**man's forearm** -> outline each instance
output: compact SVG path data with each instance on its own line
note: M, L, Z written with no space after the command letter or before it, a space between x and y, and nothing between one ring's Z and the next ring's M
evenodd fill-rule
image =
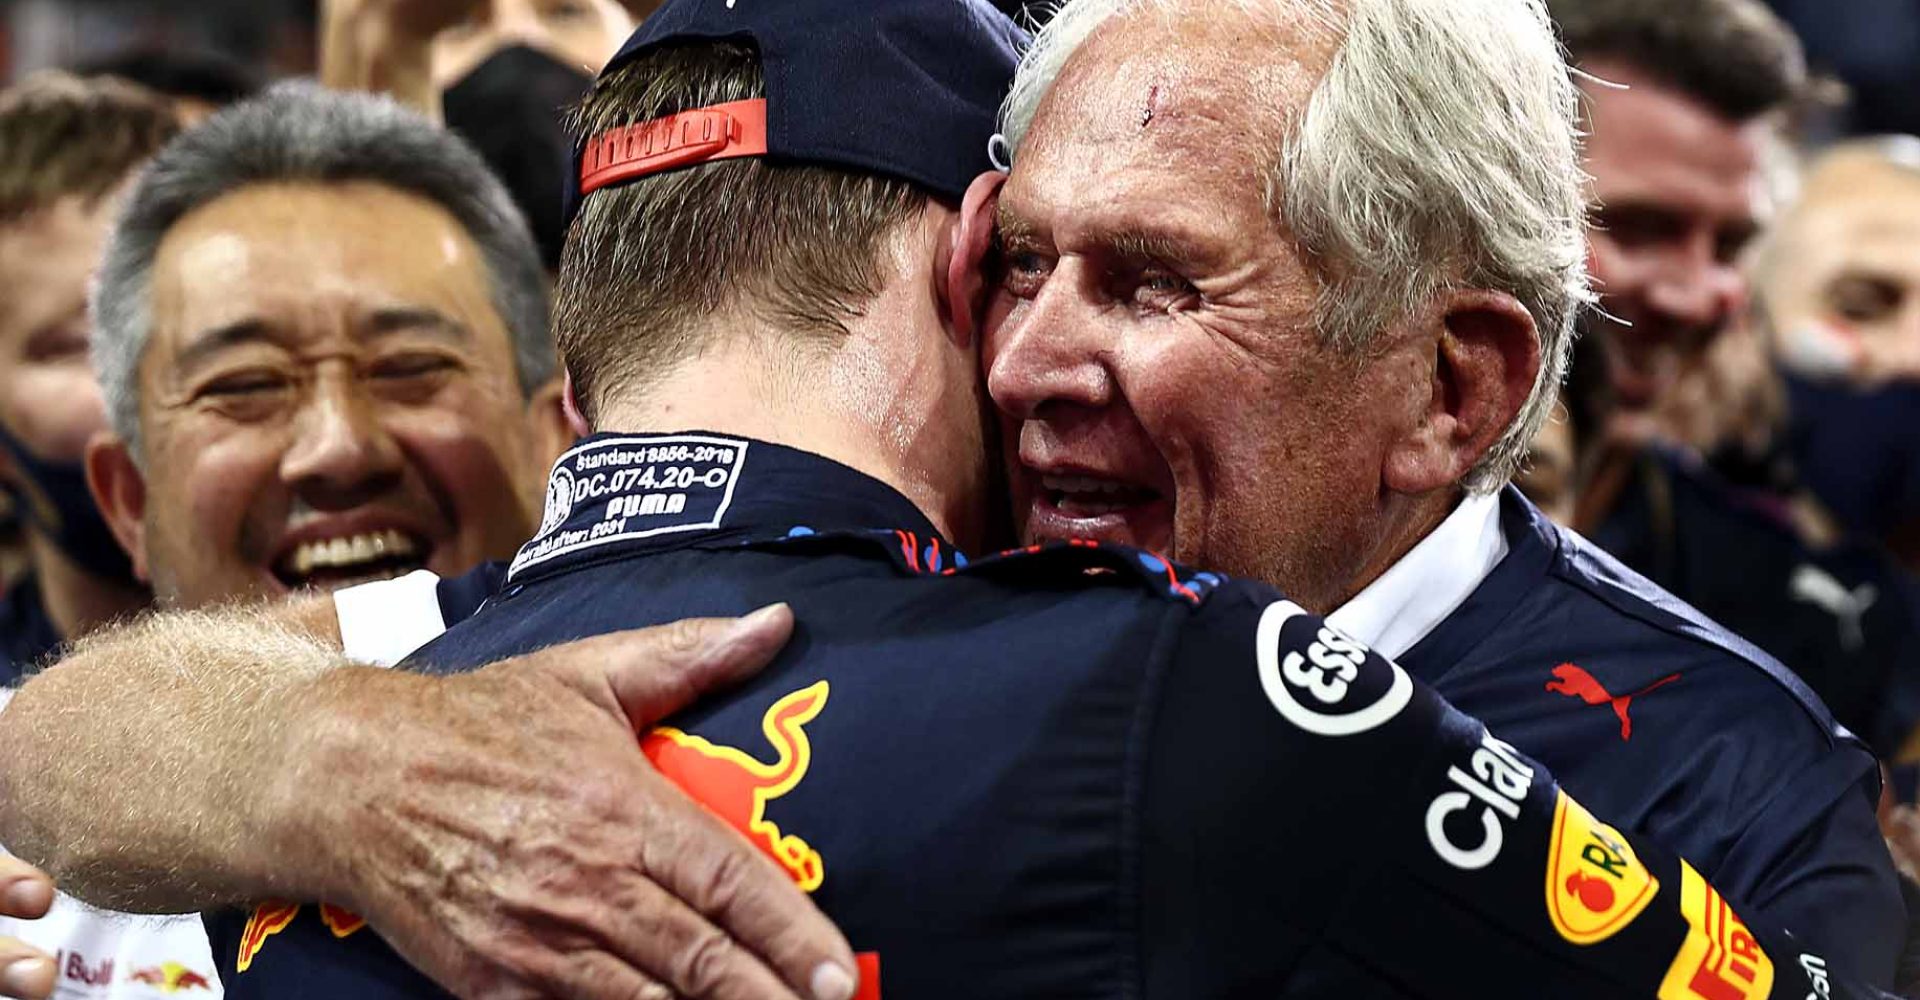
M456 994L628 997L633 995L850 997L855 965L847 943L776 864L651 769L634 734L703 695L759 671L791 635L792 613L780 605L741 619L691 620L552 647L466 674L441 677L349 665L339 653L330 600L254 612L161 616L88 639L65 661L30 682L0 719L0 842L47 866L78 897L120 909L177 911L270 897L338 903L362 915L411 962ZM738 941L714 956L712 941Z
M25 684L0 720L0 844L46 869L72 894L99 905L138 911L182 911L271 893L282 844L273 844L299 740L310 740L323 677L348 665L338 652L329 599L308 599L266 609L162 614L82 640L72 655Z

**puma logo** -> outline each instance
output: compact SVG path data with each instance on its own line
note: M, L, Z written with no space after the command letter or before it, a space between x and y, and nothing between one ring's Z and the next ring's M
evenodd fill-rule
M1793 598L1813 604L1838 618L1842 647L1849 652L1858 651L1865 643L1863 624L1864 616L1877 600L1877 588L1870 584L1864 584L1850 591L1834 576L1814 565L1802 565L1795 570L1789 585Z
M1545 687L1547 691L1577 698L1590 705L1610 705L1621 723L1621 740L1630 741L1633 725L1629 712L1632 701L1681 678L1678 673L1661 678L1641 690L1622 696L1615 696L1587 671L1573 663L1563 663L1551 671L1556 679L1547 683Z

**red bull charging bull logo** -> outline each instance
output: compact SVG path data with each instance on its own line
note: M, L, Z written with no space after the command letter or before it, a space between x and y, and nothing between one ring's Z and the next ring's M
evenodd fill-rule
M128 980L144 984L164 993L199 991L212 992L213 985L207 976L176 962L166 962L161 965L137 969L128 974Z
M241 936L236 964L236 972L246 972L269 938L283 931L294 922L301 909L301 905L278 900L270 900L257 906L250 916ZM346 909L330 904L321 904L317 907L320 918L336 939L344 939L367 926L364 919Z
M659 727L642 738L641 748L657 770L749 839L791 875L801 888L811 893L825 880L822 856L799 837L783 833L778 826L765 818L767 803L791 792L805 777L811 762L811 744L804 727L823 710L829 695L829 683L824 680L779 699L762 717L762 730L777 758L768 764L737 748L719 745L672 727Z
M761 729L775 756L767 763L739 748L718 744L673 727L659 727L640 738L641 748L658 771L743 835L783 868L802 889L811 892L823 884L825 872L821 854L799 837L785 833L765 815L768 803L791 792L806 776L812 761L812 746L804 727L818 716L828 701L830 684L824 680L780 698L763 715ZM243 932L236 965L239 972L246 972L268 939L289 927L300 914L301 905L270 900L255 908ZM345 938L366 926L363 919L339 907L321 904L318 915L336 938ZM858 954L861 982L857 1000L878 1000L880 973L878 955Z

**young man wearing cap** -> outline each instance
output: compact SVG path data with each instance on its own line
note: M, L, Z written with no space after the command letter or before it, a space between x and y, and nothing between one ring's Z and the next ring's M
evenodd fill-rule
M1554 982L1559 996L1652 995L1663 981L1712 973L1742 991L1810 983L1792 938L1744 924L1691 867L1606 827L1557 790L1547 773L1406 674L1263 585L1186 571L1142 551L1080 542L1034 547L971 563L959 551L984 543L989 478L974 353L995 176L974 180L1013 47L1010 26L973 3L898 3L841 30L796 29L822 11L798 2L746 18L721 14L717 0L670 3L609 68L584 106L579 215L563 266L558 331L585 440L555 466L540 532L518 554L486 607L417 654L423 669L460 671L581 636L791 600L806 638L757 682L643 738L646 756L812 893L861 950L864 996L1238 995L1252 984L1444 996ZM348 908L271 902L209 918L229 993L239 997L418 995L431 989ZM693 948L673 988L702 990L703 951ZM1746 964L1729 972L1687 950L1734 948ZM856 64L826 57L859 47L870 54ZM395 814L389 836L410 837L409 818Z

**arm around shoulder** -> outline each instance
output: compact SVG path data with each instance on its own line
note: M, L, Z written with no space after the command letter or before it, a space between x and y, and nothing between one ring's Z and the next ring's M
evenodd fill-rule
M45 866L69 891L93 903L122 909L176 911L246 897L251 885L217 873L240 867L263 850L246 818L287 765L284 745L302 712L320 708L304 695L320 676L348 664L340 654L331 598L317 596L264 607L159 614L99 632L77 644L71 655L27 682L0 716L0 800L0 840L22 857Z

